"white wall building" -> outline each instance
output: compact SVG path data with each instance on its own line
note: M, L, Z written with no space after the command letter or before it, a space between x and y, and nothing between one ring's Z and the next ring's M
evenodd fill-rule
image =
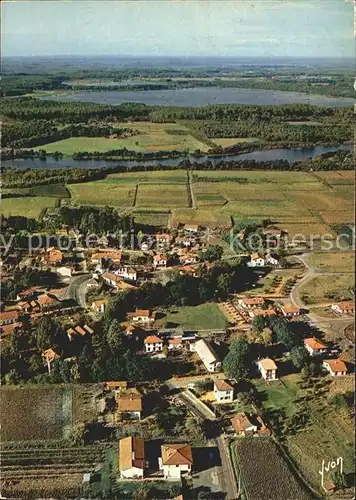
M213 350L208 344L205 340L201 339L194 343L194 349L197 353L204 364L208 372L215 372L219 371L221 367L221 363L217 356Z

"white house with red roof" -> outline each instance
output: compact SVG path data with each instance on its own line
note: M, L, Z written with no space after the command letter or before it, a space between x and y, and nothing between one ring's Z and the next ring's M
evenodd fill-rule
M149 324L154 322L155 321L155 317L154 312L153 314L151 310L146 310L136 309L136 311L134 312L129 312L127 313L127 317L131 320L136 323L142 323Z
M310 356L316 356L324 354L327 352L327 346L320 341L314 338L306 338L303 340L304 344L304 345Z
M234 398L234 389L227 381L218 379L214 381L214 390L213 388L215 398L217 402L232 402Z
M145 349L147 353L160 352L162 352L163 348L163 340L156 336L156 335L147 336L144 340Z
M339 358L337 359L331 359L323 360L322 364L324 369L326 369L332 377L342 376L346 375L348 371L347 367L344 361Z

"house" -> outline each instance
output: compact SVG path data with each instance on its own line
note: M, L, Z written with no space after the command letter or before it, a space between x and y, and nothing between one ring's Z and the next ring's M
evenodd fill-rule
M131 389L125 392L116 392L117 413L120 414L123 419L139 419L140 421L143 407L143 399L141 394L135 389Z
M94 301L93 301L91 306L95 313L103 314L105 311L108 301L108 299L104 298L105 299L101 299Z
M197 266L193 264L194 265L185 265L179 268L179 274L182 275L186 275L194 277L198 277Z
M54 349L51 348L46 350L42 353L42 356L46 365L47 365L48 373L50 373L53 362L61 357Z
M252 298L243 298L238 300L239 305L244 308L249 309L255 308L258 307L262 307L265 303L265 299L261 297L256 297Z
M214 383L214 395L216 399L217 402L232 402L234 398L234 389L227 381L223 380L215 380Z
M272 229L267 229L263 231L263 235L269 240L280 240L285 233L283 230L279 229L274 229L270 228Z
M231 419L231 423L234 429L238 435L248 436L257 433L258 428L256 424L252 422L251 421L248 416L245 412L239 412Z
M259 316L265 317L272 316L276 315L277 313L275 309L271 308L267 309L253 309L249 311L249 316L252 318Z
M144 343L146 352L150 353L155 352L162 352L163 348L163 340L158 337L154 335L150 335L152 336L149 336L144 339Z
M11 310L11 311L0 312L0 326L5 325L13 323L18 322L19 318L19 312L15 310Z
M126 391L127 387L127 381L106 381L108 382L104 382L104 387L109 389L110 390L119 391L117 392Z
M195 243L195 239L190 237L184 236L178 236L175 240L175 244L180 246L187 247L193 246Z
M187 252L180 257L180 263L184 265L195 264L199 261L198 260L197 255L190 252Z
M169 248L173 239L172 235L168 234L156 234L155 237L157 244L161 246L161 245L166 247Z
M39 310L39 307L37 302L35 301L27 302L23 301L19 301L17 305L23 313L28 313L35 309Z
M145 463L145 447L143 438L135 436L129 436L119 441L119 461L120 475L122 479L142 479L144 475Z
M76 327L68 329L66 333L70 341L77 337L83 337L89 334L91 335L94 333L92 329L87 325L85 325L82 327L78 325Z
M183 342L181 337L176 337L168 340L168 349L172 351L173 350L181 350L183 347Z
M91 262L94 263L99 263L103 260L108 260L112 262L119 263L121 262L122 258L122 251L108 250L110 251L100 251L93 254L92 254L91 258Z
M231 423L238 436L239 435L244 436L270 436L271 432L266 426L263 421L261 417L256 415L249 415L244 412L239 412L231 419Z
M126 316L134 322L138 322L148 324L152 323L155 321L155 317L154 312L153 314L151 310L144 310L136 309L136 311L134 312L128 312Z
M267 358L257 361L257 366L260 372L262 377L266 380L273 380L277 379L277 366L275 362L271 359L270 358Z
M58 265L62 263L63 259L63 254L61 251L61 250L54 248L49 248L48 250L47 248L47 253L46 260L49 264L54 265Z
M153 263L155 268L162 267L167 267L168 259L167 255L163 254L155 254L153 258Z
M159 457L159 469L163 471L164 478L167 479L171 478L176 479L180 479L182 475L190 473L193 464L192 451L190 446L186 444L169 444L161 446L161 457Z
M219 371L221 367L221 363L217 356L214 352L212 348L204 339L199 339L194 345L194 350L195 350L208 371L209 372L215 372Z
M352 301L346 301L336 304L332 304L331 306L331 310L339 314L354 314L355 312L355 303Z
M288 318L295 317L299 315L300 315L301 311L298 307L290 305L285 305L287 306L282 306L280 309L283 315Z
M264 267L266 264L265 260L262 254L255 252L250 255L250 260L251 261L247 262L247 266L252 267Z
M17 333L17 331L21 329L22 325L22 322L17 322L15 323L8 324L1 326L0 327L0 337L4 337Z
M197 224L185 224L184 226L184 230L189 233L195 234L199 232L199 230L200 226Z
M125 266L113 271L114 274L119 276L125 280L136 282L137 280L137 271L131 267L127 266Z
M304 345L310 356L316 356L327 353L327 346L318 340L314 338L305 338L303 342L304 342Z
M323 360L322 366L330 373L333 377L346 375L348 371L347 367L344 361L340 359L330 359L326 360Z
M42 294L38 299L38 303L40 307L41 311L42 310L54 309L55 307L60 305L58 300L50 295L46 294Z
M33 298L36 298L37 296L37 290L33 288L30 288L18 293L16 299L18 301L27 301Z
M104 282L108 285L113 288L118 289L119 287L120 282L123 281L123 278L116 274L110 272L106 272L102 274L102 278Z
M274 266L278 266L279 265L279 261L276 256L269 253L268 253L265 258L265 260L266 264Z

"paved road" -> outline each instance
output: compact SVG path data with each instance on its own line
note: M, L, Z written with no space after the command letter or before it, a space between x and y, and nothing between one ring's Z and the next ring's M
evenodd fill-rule
M75 300L81 307L86 308L86 304L85 297L87 289L87 282L91 280L92 276L89 274L85 274L73 277L70 281L65 298Z
M218 480L221 485L221 491L226 493L226 500L236 500L238 496L237 486L231 461L228 441L221 435L211 441L218 447L221 461L221 465L214 468L215 469L211 475L213 481L212 490L216 490L217 485L213 482ZM196 402L194 397L193 399L186 390L177 395L199 418L207 419L212 421L216 421L207 408L204 409L204 405ZM168 384L170 388L178 387L175 385L175 381L170 380Z

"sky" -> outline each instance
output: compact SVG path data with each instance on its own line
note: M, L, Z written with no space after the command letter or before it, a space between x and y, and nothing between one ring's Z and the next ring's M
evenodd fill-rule
M6 1L1 3L2 15L2 56L100 55L203 56L261 56L354 57L353 20L353 0L144 0L92 1L88 0L36 1L28 0L23 2Z

